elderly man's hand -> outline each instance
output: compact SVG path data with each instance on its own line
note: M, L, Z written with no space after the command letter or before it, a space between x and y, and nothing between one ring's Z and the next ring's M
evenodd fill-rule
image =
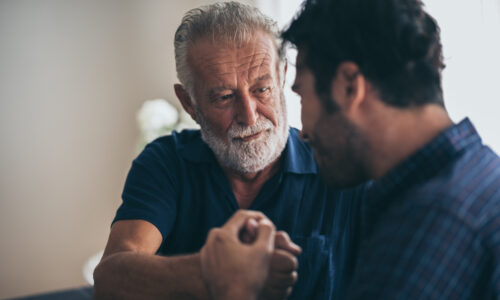
M301 248L292 242L287 233L283 231L277 231L275 237L275 248L271 260L269 274L268 278L259 297L259 300L276 299L286 299L290 294L298 276L297 272L298 264L296 256L301 253ZM241 240L246 243L252 243L256 237L257 223L254 219L249 219L245 226L245 230L240 233Z
M292 293L292 288L296 281L298 276L297 270L298 266L298 262L296 256L301 253L301 249L291 241L287 233L282 231L276 232L275 241L275 249L272 256L270 266L269 276L259 297L259 300L273 299L274 300L285 299Z
M262 213L251 211L237 211L222 228L211 229L206 242L200 252L202 275L213 298L218 299L257 299L268 277L275 246L275 227ZM246 244L241 241L240 234L244 229L248 220L253 219L257 223L255 239L252 243Z

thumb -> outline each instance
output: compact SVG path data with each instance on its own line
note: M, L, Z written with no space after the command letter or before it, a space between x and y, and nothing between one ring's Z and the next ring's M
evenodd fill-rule
M276 230L274 224L272 224L272 222L267 219L262 219L258 221L257 236L256 238L255 245L268 249L269 251L273 251L274 249L274 242Z
M282 231L277 231L275 237L275 248L285 250L293 254L294 255L300 255L301 251L302 251L300 247L291 241L290 237L289 236L286 232Z

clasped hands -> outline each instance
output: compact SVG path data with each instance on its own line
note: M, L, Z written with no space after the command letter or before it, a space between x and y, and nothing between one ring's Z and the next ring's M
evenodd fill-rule
M274 225L264 214L254 211L238 210L226 223L223 227L212 229L209 233L205 244L200 252L202 276L207 285L213 299L237 299L241 300L272 299L287 299L298 276L297 272L298 264L296 256L301 253L300 247L293 243L286 232L276 230Z

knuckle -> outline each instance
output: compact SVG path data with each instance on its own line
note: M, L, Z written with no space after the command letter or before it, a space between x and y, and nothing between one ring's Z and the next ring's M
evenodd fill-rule
M298 259L294 256L292 256L291 259L291 269L292 267L295 271L298 267Z
M260 223L264 226L270 229L275 230L276 230L276 228L274 224L270 221L267 219L266 218L267 222Z
M273 257L274 251L272 245L265 244L267 245L261 245L261 250L269 259L271 263L273 259Z
M207 240L212 240L217 239L220 235L221 231L222 230L218 228L214 228L209 231Z
M298 273L295 271L294 270L291 274L291 283L292 285L296 283L298 279Z
M297 269L297 259L292 255L283 250L278 249L273 252L271 260L271 268L287 272L292 271Z
M296 257L290 254L286 253L283 257L282 259L283 263L283 269L285 269L287 271L292 271L297 269L298 267L298 261Z
M289 287L295 284L295 283L297 279L296 272L294 271L295 272L291 272L285 276L282 280L282 282L285 288Z
M286 242L290 240L288 233L287 233L284 231L279 231L276 233L276 237L280 239L281 241L285 241Z

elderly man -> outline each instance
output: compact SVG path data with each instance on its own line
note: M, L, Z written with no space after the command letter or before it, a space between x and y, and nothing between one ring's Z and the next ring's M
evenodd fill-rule
M320 180L310 148L298 138L297 130L288 128L282 90L286 68L283 53L279 52L277 25L254 8L233 2L216 4L191 10L184 17L175 35L175 53L178 76L181 84L175 84L175 91L184 108L201 127L201 131L187 131L160 138L148 145L134 162L128 176L122 196L123 203L117 212L103 258L94 274L96 298L143 299L206 299L219 287L208 284L202 278L199 249L204 245L209 230L222 225L241 208L255 210L251 212L239 212L233 218L246 229L233 233L251 249L252 245L271 243L269 260L260 261L260 269L265 269L264 286L259 292L260 298L279 299L287 297L297 278L297 254L300 275L291 295L292 299L331 299L333 286L333 240L338 239L349 226L355 201L362 194L356 190L341 192L327 188ZM252 256L239 251L230 251L227 256L240 256L252 261ZM234 282L247 279L233 276ZM223 271L232 274L234 267ZM272 220L279 232L267 219Z
M327 183L336 186L352 186L368 179L376 179L368 189L366 197L362 202L358 233L338 244L340 253L349 254L335 261L337 274L334 299L500 299L500 158L484 144L468 118L454 125L444 108L441 85L442 56L438 24L423 9L419 0L308 0L304 9L282 37L298 46L297 73L293 89L301 96L302 108L303 135L315 149L315 155ZM265 276L254 271L271 257L273 232L263 226L257 231L260 239L249 247L233 237L244 224L235 216L221 229L213 230L201 252L203 273L218 298L228 300L226 283L231 281L230 266L247 275L247 281L239 280L240 286L232 285L229 294L238 295L238 299L253 299L263 284ZM243 251L253 259L249 264L242 258L226 255L235 251ZM232 242L229 252L226 241ZM263 225L269 220L258 220Z

